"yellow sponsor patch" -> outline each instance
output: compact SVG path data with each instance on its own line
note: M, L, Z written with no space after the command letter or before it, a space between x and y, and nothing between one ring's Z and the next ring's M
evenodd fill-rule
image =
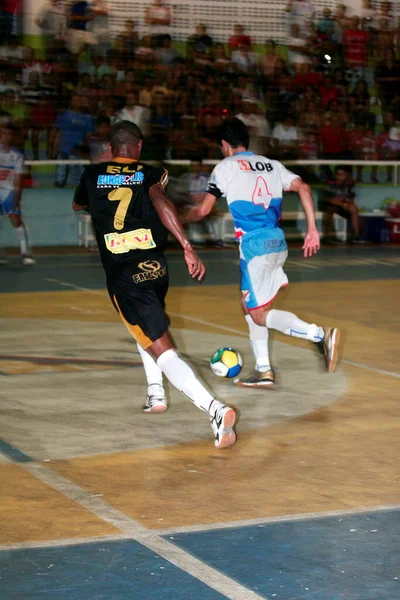
M119 254L129 252L130 250L155 248L156 246L150 229L141 228L136 230L130 231L123 233L117 233L115 232L104 235L106 246L109 251L115 254Z

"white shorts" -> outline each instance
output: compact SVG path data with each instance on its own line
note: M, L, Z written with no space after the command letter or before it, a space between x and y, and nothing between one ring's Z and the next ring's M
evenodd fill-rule
M288 285L288 279L283 267L288 255L286 240L283 231L279 228L269 229L265 228L248 233L240 238L241 289L247 309L252 310L265 306L272 302L281 287Z

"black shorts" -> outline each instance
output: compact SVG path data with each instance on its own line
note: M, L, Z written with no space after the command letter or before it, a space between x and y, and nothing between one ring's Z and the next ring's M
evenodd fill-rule
M169 326L169 321L164 311L165 305L165 299L168 289L169 281L167 263L164 255L153 256L149 258L142 258L136 262L131 262L118 268L118 272L107 280L107 287L112 301L122 320L136 341L145 349L150 346L166 332Z

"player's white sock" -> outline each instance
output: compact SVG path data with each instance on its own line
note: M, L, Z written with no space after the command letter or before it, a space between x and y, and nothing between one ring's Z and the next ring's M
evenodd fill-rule
M159 356L157 363L170 382L179 390L185 394L196 406L213 416L215 412L221 405L206 389L196 377L190 366L181 359L174 350L170 349Z
M146 376L148 387L147 393L150 395L154 395L156 389L158 394L161 390L158 388L153 387L155 386L160 386L163 390L163 376L162 371L156 362L149 353L142 348L139 344L137 344L138 350L140 354L143 364ZM150 391L150 386L152 387Z
M20 226L16 228L17 238L18 236L20 247L21 255L23 256L29 254L29 249L26 231L24 224L21 224Z
M268 346L268 341L269 335L268 328L257 325L253 320L250 315L244 315L249 328L250 337L250 341L254 355L256 359L255 369L261 372L266 372L271 369Z
M299 319L295 314L285 311L272 309L267 313L266 323L267 327L277 330L287 335L309 340L318 343L324 338L324 332L322 327L319 327L315 324L309 324Z

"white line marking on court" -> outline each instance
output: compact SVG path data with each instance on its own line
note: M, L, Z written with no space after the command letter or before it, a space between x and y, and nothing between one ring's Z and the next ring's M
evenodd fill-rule
M242 331L215 323L207 321L194 317L178 313L168 311L166 312L172 316L177 317L203 325L215 328L235 334L242 337L248 337L248 335ZM400 374L396 372L388 371L374 367L367 366L362 363L355 362L347 359L341 359L340 363L384 375L400 379ZM69 287L92 294L104 296L107 292L102 292L98 290L92 290L88 288L81 287L74 284L51 278L47 278L46 281L57 283L62 286ZM302 348L298 348L299 351L308 352L308 350ZM285 340L280 342L281 343L286 344Z
M249 600L249 598L257 600L266 600L264 598L196 558L168 541L161 538L158 532L152 531L150 536L147 529L123 513L109 505L100 498L83 489L65 477L59 474L40 463L17 463L23 468L45 483L82 506L100 518L122 531L126 539L131 539L135 540L203 583L222 594L231 600ZM96 538L92 541L102 542L103 538ZM76 540L71 540L71 543L80 543Z

